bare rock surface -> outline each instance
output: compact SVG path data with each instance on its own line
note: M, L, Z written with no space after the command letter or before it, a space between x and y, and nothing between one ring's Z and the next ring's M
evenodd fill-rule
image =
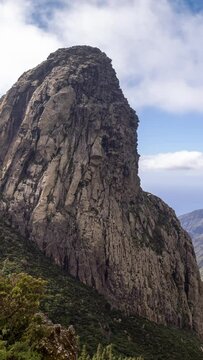
M25 73L0 101L0 189L1 193L0 212L24 235L35 241L44 253L82 282L96 288L114 307L122 309L128 314L138 314L156 322L190 328L202 333L202 287L191 240L181 227L173 210L156 197L141 190L138 174L137 134L138 118L124 97L115 73L107 56L98 49L85 46L80 46L67 49L60 49L49 56L47 60L32 70Z
M68 329L63 327L59 324L54 324L42 313L35 314L33 319L33 323L28 330L30 336L33 342L29 345L38 350L41 355L43 360L77 360L78 356L78 347L76 334L72 325Z

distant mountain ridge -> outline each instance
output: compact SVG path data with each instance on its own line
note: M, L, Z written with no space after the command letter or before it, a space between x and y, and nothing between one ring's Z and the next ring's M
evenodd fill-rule
M189 233L192 239L197 259L198 265L200 269L201 276L203 276L203 209L199 209L194 211L190 213L185 214L179 217L181 224L185 230Z

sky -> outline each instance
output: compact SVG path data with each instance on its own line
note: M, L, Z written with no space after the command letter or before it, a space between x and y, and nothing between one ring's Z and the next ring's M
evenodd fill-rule
M130 104L136 111L140 120L138 133L139 137L140 168L139 172L143 189L160 197L172 207L178 215L203 207L203 187L201 183L203 176L203 51L202 43L203 35L203 0L61 0L0 0L0 42L1 46L0 67L0 96L6 92L23 72L43 61L49 54L58 48L84 44L99 47L111 58L122 88Z

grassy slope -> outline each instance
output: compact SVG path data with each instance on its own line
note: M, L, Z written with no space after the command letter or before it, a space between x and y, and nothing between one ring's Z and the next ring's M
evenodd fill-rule
M68 276L41 253L34 244L27 242L16 233L0 221L0 268L4 267L7 272L13 271L17 272L22 271L45 278L48 282L48 295L46 300L43 305L43 310L47 313L51 319L64 325L73 324L81 340L81 343L88 343L91 352L95 349L98 343L113 343L118 351L129 356L133 356L142 355L145 360L152 359L175 360L173 359L196 360L203 359L203 353L200 348L203 345L192 333L156 325L146 320L136 317L125 318L119 311L110 311L110 307L103 297L97 294L97 292L83 285L76 280Z

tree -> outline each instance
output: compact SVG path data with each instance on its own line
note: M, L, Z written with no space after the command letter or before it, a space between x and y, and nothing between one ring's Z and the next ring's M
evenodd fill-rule
M61 360L65 359L76 360L77 356L77 343L74 327L64 328L60 324L54 325L44 314L39 311L40 307L40 302L45 294L45 288L46 282L40 278L36 278L24 273L5 275L1 272L0 277L0 360Z
M41 299L43 298L45 291L45 286L46 282L39 278L35 278L29 275L24 273L14 274L6 276L0 274L0 334L2 339L6 339L10 343L19 339L29 324L34 314L38 311Z

